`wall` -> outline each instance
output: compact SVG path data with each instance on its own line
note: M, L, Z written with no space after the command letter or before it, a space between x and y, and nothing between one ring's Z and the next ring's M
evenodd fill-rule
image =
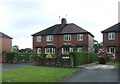
M93 41L93 37L90 35L88 35L88 52L93 52L93 45L94 45Z
M73 46L73 51L76 51L77 50L76 47L82 45L80 46L84 46L84 51L87 52L88 50L88 34L84 34L83 37L84 35L83 40L84 41L77 41L77 34L72 34L71 37L72 38L71 41L64 41L64 37L63 36L65 35L54 35L54 41L52 42L46 42L46 36L42 36L42 42L36 42L36 36L33 36L33 48L35 53L36 51L36 47L42 47L42 53L45 53L44 48L46 45L52 43L56 48L56 53L59 54L57 53L61 54L62 53L61 50L62 52L61 47L62 45L63 47L64 43L71 43ZM91 43L92 45L91 37L89 36L91 44L90 42L90 44L92 47Z
M0 40L0 44L2 44L1 49L0 49L2 53L2 56L1 55L0 58L2 57L2 61L2 62L6 62L5 57L6 52L11 51L12 45L12 39L4 38L0 38L1 42ZM1 61L0 60L0 62L1 62Z

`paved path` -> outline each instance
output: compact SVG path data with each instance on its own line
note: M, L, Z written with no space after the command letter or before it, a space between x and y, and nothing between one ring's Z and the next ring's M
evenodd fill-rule
M92 69L97 69L110 70L114 70L118 69L118 66L110 65L105 65L96 63L93 63L84 65L80 66L77 66L81 68Z

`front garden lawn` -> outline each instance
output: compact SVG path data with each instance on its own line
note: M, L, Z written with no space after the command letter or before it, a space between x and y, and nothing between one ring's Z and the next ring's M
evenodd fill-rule
M118 66L119 65L120 67L120 64L117 62L107 62L106 65L113 65Z
M5 82L56 82L65 77L73 74L77 72L77 70L75 69L70 69L56 68L49 68L43 67L45 68L41 67L21 67L23 68L18 68L10 70L3 71L2 76L3 74L3 78L2 81Z

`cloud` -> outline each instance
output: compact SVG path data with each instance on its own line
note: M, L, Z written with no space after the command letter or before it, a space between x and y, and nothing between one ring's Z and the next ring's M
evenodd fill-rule
M13 45L17 44L22 48L31 47L32 43L31 34L33 34L36 32L40 31L53 25L56 24L60 23L59 16L64 17L66 17L66 13L67 15L67 22L70 23L74 23L90 32L94 35L95 35L95 39L99 41L100 43L102 40L102 36L101 31L117 23L118 21L118 1L120 0L28 0L1 0L0 3L0 27L1 28L0 31L1 31L9 35L14 38L13 41Z

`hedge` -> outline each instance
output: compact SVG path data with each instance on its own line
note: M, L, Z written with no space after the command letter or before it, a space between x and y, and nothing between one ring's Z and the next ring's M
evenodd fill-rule
M96 53L88 52L72 52L69 54L73 56L74 64L75 67L78 66L85 64L91 63L97 61L97 54Z
M6 55L6 59L7 63L12 63L12 60L15 58L13 56L17 53L15 52L7 52Z

